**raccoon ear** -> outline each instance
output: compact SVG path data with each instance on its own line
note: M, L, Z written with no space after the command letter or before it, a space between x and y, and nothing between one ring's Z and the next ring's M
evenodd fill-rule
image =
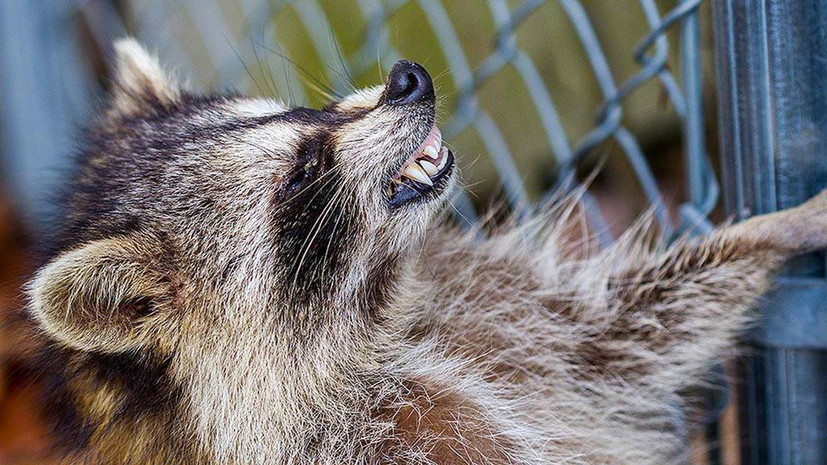
M135 114L158 105L172 105L180 99L180 86L161 66L157 58L146 50L136 40L126 37L115 42L114 47L117 61L114 77L113 93L112 100L114 108L126 115Z
M91 351L116 352L134 349L150 344L162 328L169 328L173 291L168 271L163 271L156 241L134 234L130 236L94 241L59 255L38 272L28 287L31 312L42 328L55 339L71 347Z

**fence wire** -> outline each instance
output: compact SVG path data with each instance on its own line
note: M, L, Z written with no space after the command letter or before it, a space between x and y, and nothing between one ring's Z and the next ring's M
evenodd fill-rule
M486 83L509 67L516 71L536 110L559 180L568 180L586 154L608 139L616 142L629 162L662 230L669 236L676 232L705 231L711 227L708 216L717 203L719 190L711 164L704 147L698 9L703 0L681 0L671 11L659 12L655 0L624 1L624 9L635 2L650 31L640 39L632 54L640 69L622 83L615 80L602 45L581 0L556 0L569 20L600 89L603 101L595 110L596 118L590 131L573 142L567 133L554 102L554 89L549 89L531 56L518 46L517 34L524 22L553 0L525 0L513 9L506 0L482 0L496 28L491 53L476 65L471 64L444 4L439 0L357 0L358 13L365 25L361 44L351 55L343 56L330 19L318 0L273 1L269 0L240 0L246 40L281 55L284 49L273 32L272 19L291 9L309 36L329 82L336 91L346 92L347 76L358 76L378 65L386 71L403 56L391 43L388 23L403 7L414 3L422 12L447 64L452 85L458 90L457 102L442 131L447 142L470 128L479 136L500 177L506 199L515 210L530 205L528 193L497 119L479 105L477 93ZM175 29L183 26L182 10L186 15L186 25L197 30L219 82L243 89L246 84L245 66L238 49L228 45L228 38L235 37L226 18L216 1L143 2L135 0L125 2L136 15L129 28L115 4L104 0L78 1L78 8L107 63L111 62L110 45L113 38L131 33L151 44L163 44L165 56L185 69L193 64L176 39ZM683 126L684 151L687 200L679 206L680 220L673 224L655 178L636 137L623 124L624 100L647 82L657 78ZM308 101L307 90L301 84L300 67L283 65L270 76L275 87L295 101ZM665 66L671 50L666 33L672 27L680 27L681 81ZM603 243L611 242L610 232L594 198L587 194L585 199L591 224ZM477 216L466 193L462 193L456 203L460 216L471 221ZM272 54L255 58L266 62ZM556 187L568 187L561 182Z

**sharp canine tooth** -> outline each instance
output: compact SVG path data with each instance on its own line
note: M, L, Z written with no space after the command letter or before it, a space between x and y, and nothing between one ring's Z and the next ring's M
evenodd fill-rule
M415 162L407 164L404 169L402 174L407 177L418 182L431 186L434 186L427 174L419 164Z
M447 149L443 146L441 153L442 157L437 167L438 170L442 170L445 166L447 164L448 156Z
M427 145L423 151L426 155L433 159L437 159L439 157L439 153L435 147L430 145Z
M424 170L429 176L433 176L437 174L439 170L438 169L435 165L431 163L426 160L420 160L419 163Z

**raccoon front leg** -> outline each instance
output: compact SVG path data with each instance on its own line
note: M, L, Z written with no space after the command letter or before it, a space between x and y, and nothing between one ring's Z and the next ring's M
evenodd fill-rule
M752 218L736 225L724 228L701 240L678 242L663 253L648 258L611 276L609 282L610 313L595 320L577 354L591 366L591 372L637 384L679 389L691 384L708 369L710 362L721 356L732 344L734 338L750 319L748 312L759 296L767 290L773 273L791 256L827 247L827 190L796 208Z

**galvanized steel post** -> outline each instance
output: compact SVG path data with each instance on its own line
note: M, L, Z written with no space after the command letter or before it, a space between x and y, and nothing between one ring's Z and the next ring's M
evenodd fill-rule
M785 208L800 203L827 186L827 0L716 0L713 4L721 154L726 210L737 219ZM762 322L749 339L756 351L744 363L745 382L740 392L743 464L777 464L814 465L827 463L827 290L823 252L794 260L785 270L775 289L761 304Z

